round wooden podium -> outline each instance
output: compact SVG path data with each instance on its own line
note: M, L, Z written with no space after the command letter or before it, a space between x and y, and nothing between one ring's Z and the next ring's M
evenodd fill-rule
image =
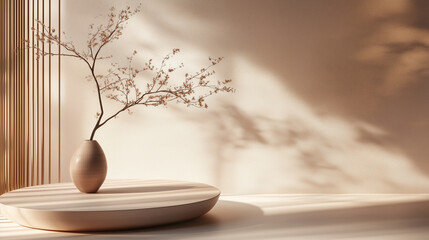
M220 194L218 189L209 185L199 183L163 180L146 181L142 180L106 180L98 192L93 194L80 193L72 183L52 184L28 187L12 191L0 196L0 211L11 220L21 225L33 228L60 231L101 231L147 227L189 220L205 214L216 204Z

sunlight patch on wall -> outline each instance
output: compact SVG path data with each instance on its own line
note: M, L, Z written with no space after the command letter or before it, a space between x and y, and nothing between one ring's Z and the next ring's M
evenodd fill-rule
M215 134L211 143L218 145L221 159L216 160L222 164L222 186L225 192L233 192L237 190L247 192L339 192L343 193L364 192L410 192L423 191L429 182L429 178L421 174L404 154L390 146L368 140L373 136L382 136L388 134L377 127L365 123L317 114L308 105L281 86L275 76L242 58L236 58L234 79L238 80L237 87L238 91L233 104L225 106L224 112L215 113L214 125L219 125L222 132Z
M201 110L171 105L167 108L136 108L132 116L124 114L101 129L96 138L104 148L109 164L108 178L179 179L204 182L216 185L226 194L251 193L322 193L335 193L425 192L429 183L429 179L420 172L406 154L381 140L390 136L389 132L381 127L362 121L316 111L317 106L312 105L288 85L293 79L286 79L275 73L276 68L268 68L276 59L261 58L257 64L244 51L240 53L234 46L247 43L238 42L227 46L224 41L235 41L232 37L222 39L210 50L202 43L196 44L188 39L185 30L192 28L199 40L211 37L203 34L211 31L204 27L205 21L187 16L172 9L166 10L163 4L155 2L129 23L123 39L114 43L107 51L119 59L123 59L136 48L139 52L136 64L141 64L150 57L158 61L173 48L177 47L183 50L178 59L186 63L186 70L197 71L212 54L225 57L225 61L216 69L218 79L232 78L237 92L229 96L217 96L209 100L209 109ZM64 126L69 129L64 135L64 157L68 160L80 142L86 138L95 120L94 115L97 110L97 104L91 84L84 80L87 69L70 61L65 64L64 74L68 93L64 99L65 118ZM94 16L94 12L101 13L116 1L105 1L100 5L100 1L67 1L69 14L64 27L70 36L77 36L75 41L86 40L83 30ZM381 47L364 50L360 57L378 64L389 58L388 49ZM317 94L317 86L337 83L333 82L321 83L309 77L315 85L306 89ZM301 62L291 66L312 71L311 67ZM217 29L211 34L222 33L221 25L209 26ZM300 52L291 51L291 58L300 57ZM337 89L333 85L331 94L336 97ZM244 34L236 42L250 37ZM378 41L378 35L368 41ZM108 64L99 64L100 70ZM402 65L398 57L397 66ZM79 18L72 17L79 12ZM332 75L332 79L336 80L337 75ZM88 7L82 9L82 4Z

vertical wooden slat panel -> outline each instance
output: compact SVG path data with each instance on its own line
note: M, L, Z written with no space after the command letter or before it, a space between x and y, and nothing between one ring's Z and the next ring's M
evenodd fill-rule
M4 58L5 62L4 66L5 70L5 168L6 172L5 177L6 182L5 186L7 192L9 189L9 161L8 163L9 158L8 153L9 155L9 151L8 124L9 103L8 98L9 100L8 82L9 84L8 71L8 40L9 38L8 33L9 33L8 29L9 21L8 22L9 16L9 6L8 2L5 2L5 39L4 38L5 44L5 51L4 49L5 54Z
M19 73L20 78L19 99L19 117L20 121L19 132L20 130L19 138L20 136L19 143L19 152L20 170L19 174L20 174L19 180L20 178L19 188L23 187L24 180L25 176L24 173L25 169L24 160L25 149L23 146L23 138L24 136L23 131L26 129L23 129L23 97L24 99L23 90L24 86L23 81L23 73L25 65L24 64L24 57L22 53L23 49L22 43L23 39L23 22L22 18L23 16L22 12L23 8L23 1L21 0L19 2L19 39L18 43L19 47L20 60L19 63L20 70Z
M11 64L12 62L10 50L11 48L11 39L12 11L11 2L9 2L8 5L8 44L7 48L8 54L8 63L7 61L8 69L8 85L8 121L7 125L8 133L8 165L9 169L8 176L9 183L8 186L8 190L12 190L12 169L13 171L11 159L12 157L12 146L11 135L12 131L11 124L11 117L12 105L11 101L12 97L12 87L11 89L12 81L12 74L11 76L12 71Z
M2 192L6 192L7 190L7 184L6 155L6 146L7 142L6 131L6 15L6 2L1 0L2 4L2 40L2 54L1 59L3 63L1 66L2 68L2 90L3 94L2 99L2 134L3 144L2 149L3 171L3 185Z
M16 92L15 99L15 130L16 134L15 139L15 144L16 178L16 188L20 188L20 166L21 168L20 159L20 113L19 115L20 109L20 102L19 104L20 96L20 57L19 50L20 30L19 32L20 26L20 17L19 15L20 1L16 1L15 6L15 44L14 48L15 62L15 69L14 67L16 81L15 88Z
M29 92L30 86L30 80L29 82L30 76L30 64L29 66L30 55L29 48L26 48L26 103L26 156L26 186L30 186L30 154L29 156L30 148L29 147L30 139L30 90ZM30 1L26 0L26 5L25 9L26 13L26 40L29 41L30 33L30 20L29 22L30 16Z
M14 101L14 122L15 134L14 138L15 142L14 150L15 158L14 163L15 161L15 188L19 188L19 169L20 165L19 156L19 120L20 122L19 115L19 89L20 85L19 84L19 60L20 60L18 47L19 47L18 43L19 39L19 16L18 12L19 8L19 1L15 1L14 6L14 15L15 13L14 20L15 21L14 28L14 44L13 48L14 60L14 77L15 81L14 88L15 92Z
M18 1L18 16L19 22L18 27L19 25L18 32L18 39L17 43L19 50L19 64L18 62L19 70L19 83L18 102L18 106L19 112L18 110L19 128L18 126L19 136L18 152L19 154L19 177L18 175L19 182L18 187L21 188L23 180L22 182L23 177L22 170L24 167L22 163L23 163L22 152L23 152L22 143L22 135L23 137L22 130L22 66L23 68L22 59L22 53L21 55L22 47L21 43L22 39L22 15L21 11L22 7L22 0Z
M5 62L3 58L4 54L4 39L5 31L4 27L5 25L4 21L5 1L0 1L1 14L0 19L0 39L1 37L0 46L0 60L3 64L0 64L0 91L1 95L0 110L0 134L1 140L0 138L1 143L0 156L1 165L0 174L1 174L0 179L0 193L5 192L5 188L4 184L6 182L4 178L5 174L5 166L4 162L5 158L4 156L5 152L4 147L5 143L4 130L4 93L4 62Z
M9 134L8 136L9 130L9 125L8 127L9 121L9 86L9 69L8 65L9 65L8 59L9 29L8 30L9 22L9 4L7 1L5 4L5 41L5 48L4 50L5 54L4 58L5 62L5 67L4 65L5 71L5 171L6 169L5 180L7 181L5 185L6 189L6 191L9 191L9 183L10 185L9 176L9 143L10 145L9 138Z
M17 188L17 177L18 173L17 171L18 167L17 150L17 81L18 83L17 74L17 56L15 53L17 38L17 10L16 1L13 1L13 12L12 41L11 49L12 55L12 62L13 84L12 86L13 90L13 122L12 120L13 128L13 184L13 188Z
M12 126L12 153L13 175L12 173L13 180L12 187L16 189L16 174L17 176L16 168L17 170L16 163L17 165L16 156L16 101L16 70L15 72L16 64L16 55L14 54L16 39L16 3L14 0L12 3L12 30L11 35L12 39L11 44L11 58L12 85L12 122L11 120Z
M14 143L14 157L13 161L14 165L14 188L18 188L18 146L18 118L17 111L18 113L18 106L17 102L18 94L18 70L17 72L18 66L18 57L16 53L17 41L17 1L14 1L13 6L13 42L12 46L13 62L13 94L14 92L13 101L13 115L14 137L13 135Z
M40 94L39 96L40 88L40 80L39 78L40 74L39 69L40 71L40 56L38 55L36 59L36 150L37 154L36 155L36 185L38 185L40 176L39 174L40 172L40 120L39 122L40 118L39 112L40 114L40 107L39 109L40 103ZM37 22L40 20L40 9L39 0L37 0L36 11L37 11L36 16ZM40 46L40 41L36 39L36 46L38 50ZM40 30L39 25L41 25L37 23L36 27L37 32L41 31Z
M3 19L4 13L4 1L0 1L0 9L1 13L0 18L0 63L1 61L0 68L0 121L0 173L0 194L5 191L4 190L4 185L3 187L4 182L5 182L3 178L5 173L4 172L4 166L3 161L4 161L3 157L4 153L4 140L3 125L4 127L3 116L4 112L3 109L4 97L3 99L4 93L3 94L4 89L3 80L4 82L3 73L4 73L3 68L4 63L3 58L3 50L4 28L3 30L4 23Z
M14 144L14 134L15 130L14 125L14 96L15 98L14 89L15 77L13 69L14 67L13 45L14 41L14 1L12 1L10 11L10 25L11 23L10 32L10 41L9 45L10 59L10 79L11 77L10 84L10 132L9 136L11 140L11 145L10 143L11 148L10 152L11 158L11 188L15 188L15 162L14 149L15 151Z
M0 60L2 64L0 64L0 95L1 99L0 104L0 138L1 136L0 143L0 175L1 173L0 180L0 194L5 192L5 188L4 184L6 182L4 178L5 174L5 168L4 159L5 161L4 153L5 155L4 147L5 143L4 130L4 82L4 62L5 62L3 58L4 54L4 36L5 32L4 28L5 24L4 21L5 1L0 1L1 16L0 17Z
M15 113L14 109L15 105L14 102L15 92L15 88L14 60L13 48L14 44L14 16L15 18L14 11L14 1L12 1L11 6L10 12L11 16L10 39L10 44L9 48L10 56L10 75L11 79L10 88L10 102L11 106L10 115L10 123L11 129L10 133L11 143L11 167L12 171L11 178L11 187L15 189L15 150L14 143L15 137L14 133L15 133L14 121Z
M4 129L5 122L4 117L5 109L4 111L5 103L5 84L4 86L5 78L5 71L4 67L5 63L5 59L3 57L5 54L4 50L5 44L5 40L4 42L5 36L5 1L0 1L2 14L0 18L1 20L1 28L0 32L1 36L0 49L0 58L2 63L0 67L1 68L0 73L1 81L0 85L1 97L0 108L1 106L0 113L1 122L0 124L1 150L0 148L1 153L0 157L1 163L1 188L0 193L6 192L6 185L5 187L6 181L5 177L6 175L5 162L6 158L5 156L6 152L5 147L6 141Z
M61 48L62 47L58 46L58 181L61 182L61 55L60 57L61 52ZM59 41L61 41L61 0L58 0L58 31Z
M8 163L9 171L8 176L9 184L8 189L10 190L12 189L13 179L12 175L13 171L12 160L12 141L11 137L12 133L12 128L11 124L12 118L12 83L12 66L11 68L12 60L11 55L12 55L10 51L11 49L11 43L12 39L11 35L12 29L11 27L12 23L12 11L11 2L9 2L8 5L8 50L7 48L8 54L8 108Z
M20 84L19 93L19 102L18 100L19 106L19 160L20 164L19 173L19 188L23 187L24 183L25 175L24 176L25 168L24 159L25 149L23 145L24 132L23 123L24 118L23 111L23 98L25 99L23 92L24 85L23 82L23 74L25 66L24 63L23 47L22 43L23 39L23 19L22 21L23 14L22 12L24 8L23 4L23 0L20 0L19 3L19 41L18 41L20 61L19 62L19 79L20 77L19 86Z
M52 24L52 5L51 0L1 0L0 5L0 102L0 194L19 188L36 184L44 184L47 177L48 184L52 182L52 72L52 60L51 55L36 57L36 50L40 48L43 52L47 46L47 52L52 53L51 44L46 45L37 39L35 34L39 31L43 31L41 26L33 21L38 20L44 25L45 21L51 30ZM58 122L58 182L61 180L61 141L61 123ZM58 60L58 96L60 99L61 77L61 59L59 55ZM58 121L62 118L59 100L58 115ZM60 18L60 13L58 13L58 30L61 31ZM60 0L58 1L58 12L61 8Z
M25 44L24 39L25 41L25 0L21 0L21 37L20 42L21 50L20 52L22 57L21 58L21 97L20 101L21 107L21 160L22 164L21 175L22 175L21 182L21 187L27 186L25 184L26 173L25 175L26 166L25 155L26 157L25 138L26 138L25 133L25 99L26 101L25 92L25 77L26 67Z
M17 24L16 28L17 36L16 47L17 55L17 65L16 69L17 73L17 98L16 96L17 102L17 134L17 171L17 188L21 188L21 180L22 176L21 171L22 167L21 152L22 152L21 147L21 117L22 119L21 112L21 65L21 60L22 56L21 56L20 52L21 30L21 16L20 12L21 5L21 1L17 1Z
M4 7L3 5L4 1L0 1L0 8L1 12L0 19L0 63L1 61L0 68L0 194L5 191L4 190L3 183L4 183L3 176L4 176L3 155L4 154L3 147L4 143L3 142L4 137L3 132L3 88L4 90L3 83L3 63L4 65L3 56L3 34L4 36L3 23Z
M41 98L42 96L41 103L42 112L41 135L41 184L44 184L44 169L45 164L44 160L45 156L45 134L44 136L45 131L44 127L45 127L45 87L44 81L45 73L44 74L45 66L45 58L43 55L42 59L41 78L41 85L42 83L41 90ZM45 7L44 0L40 0L42 1L41 7L42 5L42 11L41 16L42 14L42 18L41 20L43 25L44 25L44 21L45 13L44 15L45 9L44 10ZM42 46L42 52L45 52L45 46L44 42L41 42Z
M48 179L48 183L51 183L51 133L51 129L52 131L51 124L51 70L52 72L51 65L51 44L49 44L48 47L48 53L49 51L48 60L49 64L48 71L48 79L49 83L48 90L48 104L49 102L48 109L48 138L49 136L48 143L48 160L49 164L48 169L48 174L49 178ZM51 0L49 0L49 11L48 9L49 15L49 34L51 34L51 27L52 29L51 22Z
M19 169L20 165L19 158L19 120L20 122L19 115L19 86L20 88L19 79L19 60L20 60L18 47L19 47L18 43L19 39L19 16L18 12L19 8L19 1L15 1L14 7L15 11L14 22L15 20L14 29L14 44L13 48L14 56L14 75L15 83L14 110L14 115L15 137L14 135L15 144L14 148L15 154L15 188L19 188Z
M4 5L4 50L4 54L3 58L4 62L3 69L4 67L4 95L5 93L4 100L4 137L5 141L4 150L4 159L5 177L4 175L5 183L5 191L8 191L8 183L9 185L8 176L9 169L8 166L8 130L8 125L7 127L8 121L8 58L7 60L8 54L8 4L5 0Z
M16 56L14 53L16 37L15 26L16 28L16 12L15 1L13 1L11 7L12 5L12 16L11 41L10 49L11 53L11 69L12 77L11 84L12 97L11 101L12 107L12 122L11 120L12 127L12 132L11 136L12 140L12 164L13 168L12 177L12 188L16 188L16 151L16 74L15 70L16 66Z
M7 157L8 151L8 132L7 128L8 120L8 85L7 87L8 79L8 68L7 63L8 65L7 57L8 55L7 51L8 29L8 5L6 1L4 3L4 37L4 54L3 58L4 62L4 94L5 92L4 101L4 136L5 142L4 149L5 177L4 175L5 183L5 191L8 191L8 183L9 185L8 176L8 155Z
M31 185L35 185L35 103L34 105L35 99L34 97L35 93L34 89L35 87L34 81L35 79L35 69L34 71L35 65L35 51L33 47L32 49L32 172L31 177L32 175L32 180ZM34 22L35 6L35 2L36 1L32 0L32 38L31 45L34 46L35 42L34 40L35 38L35 27Z
M16 60L15 61L16 65L15 69L16 75L16 95L15 99L16 103L16 133L17 131L16 140L16 155L17 169L16 173L17 173L16 179L17 179L16 187L19 188L21 187L21 157L20 159L21 154L21 150L20 146L21 142L21 128L20 130L21 116L20 112L21 110L20 102L21 94L21 61L20 48L19 50L20 44L20 27L21 23L20 18L20 0L16 2L16 25L15 29L16 35L15 48L14 48Z
M7 158L6 156L7 148L6 123L7 125L6 116L7 108L6 101L7 103L6 72L7 71L6 64L6 47L7 31L6 27L7 25L6 21L7 17L7 8L6 1L1 1L3 5L2 6L2 19L3 23L2 34L2 55L1 57L3 64L1 65L2 69L2 75L3 81L2 86L3 94L2 116L3 122L2 126L3 140L2 159L3 157L3 169L4 173L3 178L3 192L7 192L7 166L6 162Z
M21 111L22 85L21 81L22 71L22 66L21 43L21 4L22 0L17 1L17 39L16 43L17 55L17 76L18 80L17 85L18 85L17 94L17 122L18 120L17 129L18 134L17 137L17 142L18 142L17 146L18 176L17 175L18 182L17 187L20 188L22 187L22 157L21 159L22 153L21 143L22 135L22 131L21 127L22 117Z
M12 40L11 35L11 31L12 21L11 23L12 15L12 11L11 2L9 2L8 5L8 59L8 64L7 62L8 68L8 130L9 128L8 135L8 164L9 170L8 177L9 183L8 190L11 190L12 188L13 181L12 176L13 168L11 164L13 162L11 161L12 155L11 157L12 149L12 143L11 138L12 132L11 123L12 119L11 116L12 106L11 101L12 97L12 76L11 74L12 70L11 65L12 61L11 57L12 55L10 51L11 49L11 42Z
M9 53L8 60L8 104L8 130L9 128L8 135L8 157L9 175L8 173L10 183L8 189L12 189L13 185L13 170L12 159L13 157L12 152L13 148L12 142L13 144L12 137L12 109L13 111L12 98L13 95L12 90L13 78L12 71L12 55L11 51L12 37L12 4L10 1L8 5L9 9L8 20L9 24L8 35L8 55Z

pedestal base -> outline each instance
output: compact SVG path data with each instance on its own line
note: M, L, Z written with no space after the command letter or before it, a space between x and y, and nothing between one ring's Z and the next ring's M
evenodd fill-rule
M24 188L7 193L0 197L0 207L3 214L10 219L21 225L33 228L60 231L102 231L146 227L183 221L195 218L205 214L215 205L221 192L216 188L205 184L188 182L160 180L149 181L137 180L107 180L96 194L85 194L78 191L72 183L49 184Z

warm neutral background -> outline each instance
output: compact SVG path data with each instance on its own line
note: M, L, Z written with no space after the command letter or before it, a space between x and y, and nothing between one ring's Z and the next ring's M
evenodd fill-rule
M132 116L125 114L103 127L96 136L106 153L109 165L108 178L180 179L204 182L219 186L224 193L394 193L428 192L429 186L429 80L429 23L427 16L429 5L426 1L410 1L390 0L382 1L236 0L152 0L148 1L129 1L134 6L141 2L144 10L132 19L122 39L106 50L122 62L136 48L139 53L138 63L152 57L156 62L173 48L180 48L182 52L179 57L190 71L196 71L207 62L207 56L222 56L226 59L217 69L219 79L232 78L237 92L232 95L218 95L210 99L208 110L192 109L172 104L167 108L136 108ZM95 120L97 100L93 85L85 80L88 70L74 59L64 59L62 95L62 147L63 179L70 180L67 167L69 159L82 140L87 139ZM97 0L62 0L62 24L68 38L78 44L86 39L89 23L103 20L102 16L113 5L121 9L128 1ZM118 105L110 104L110 111Z

